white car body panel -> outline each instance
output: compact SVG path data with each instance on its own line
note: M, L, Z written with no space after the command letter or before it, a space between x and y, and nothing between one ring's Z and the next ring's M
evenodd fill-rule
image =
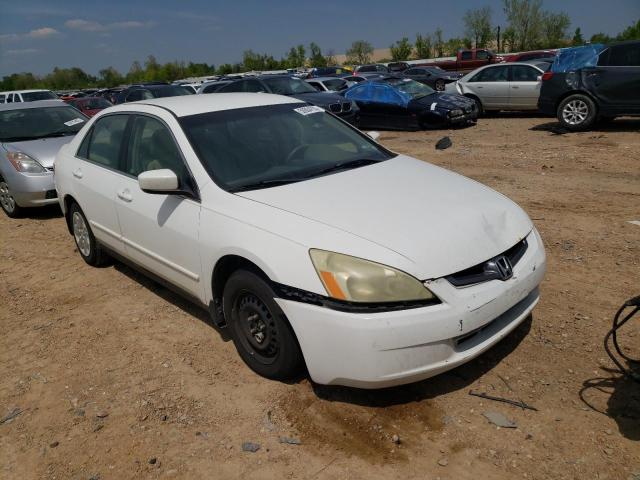
M489 188L441 168L402 155L376 164L288 185L234 194L227 192L213 182L198 159L175 117L232 108L300 102L294 99L266 94L238 94L174 98L128 103L96 115L56 157L56 189L64 212L67 195L75 199L83 210L97 239L118 253L195 297L206 307L213 299L212 279L216 263L227 255L237 255L257 265L273 282L324 296L328 295L308 255L311 247L333 251L388 265L420 279L443 302L432 306L375 313L352 313L277 297L299 341L311 378L317 382L375 388L427 378L473 358L505 336L526 318L538 300L538 286L545 272L544 246L527 215L513 202ZM76 151L90 126L103 116L119 112L144 113L156 116L168 125L198 186L200 201L177 195L142 193L135 178L75 157ZM524 238L530 243L525 255L514 268L514 276L506 281L494 280L458 289L442 277L483 262L505 251ZM458 346L459 339L484 327L464 349Z
M247 192L240 195L320 222L380 245L404 257L413 263L408 273L422 280L441 277L479 263L511 247L528 235L532 228L531 222L521 209L511 201L487 187L454 173L412 158L401 155L393 159L364 168L280 187ZM483 213L478 215L477 204L483 204ZM429 245L439 245L436 251ZM442 238L447 238L447 242L442 245ZM354 255L353 251L342 252Z

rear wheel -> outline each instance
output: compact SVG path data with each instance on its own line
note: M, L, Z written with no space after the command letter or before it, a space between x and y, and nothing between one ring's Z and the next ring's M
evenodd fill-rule
M4 179L0 176L0 205L7 216L13 218L17 218L22 214L23 210L20 206L18 206L10 190L8 185Z
M562 126L572 131L586 130L593 124L596 118L596 107L594 102L588 96L580 94L574 94L564 99L560 104L557 111L557 117Z
M445 84L444 80L440 79L437 79L434 86L436 91L444 91L445 89Z
M303 358L297 341L286 317L274 299L275 294L269 285L258 275L246 270L238 270L229 277L224 289L223 300L223 309L235 347L246 364L257 373L270 379L281 380L290 379L300 371L303 365Z
M87 264L97 267L103 266L109 263L109 257L106 253L96 241L85 216L77 204L73 203L70 208L69 213L71 224L71 228L77 248L81 256Z

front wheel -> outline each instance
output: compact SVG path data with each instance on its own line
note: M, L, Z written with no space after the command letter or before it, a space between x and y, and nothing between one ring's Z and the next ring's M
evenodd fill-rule
M438 91L444 91L445 89L445 84L444 80L440 79L437 79L435 83L435 90Z
M96 241L85 216L77 204L73 203L70 208L69 212L71 223L72 231L77 248L81 256L87 264L97 267L105 265L110 261L108 256Z
M269 285L259 276L247 270L238 270L232 274L225 285L223 297L223 309L235 347L243 360L252 370L265 377L276 380L285 380L294 377L303 367L303 358L297 341L286 317L274 299L275 294Z
M0 177L0 205L3 210L7 216L11 218L15 218L19 217L22 213L22 208L18 206L10 190L8 185L5 180Z
M596 107L594 102L588 96L580 94L575 94L568 97L561 102L557 111L557 117L563 127L572 131L579 131L588 129L594 122L596 118Z

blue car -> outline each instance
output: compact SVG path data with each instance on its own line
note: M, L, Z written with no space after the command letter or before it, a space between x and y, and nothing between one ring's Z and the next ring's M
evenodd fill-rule
M407 78L400 78L391 76L370 81L362 82L348 89L344 94L345 98L356 102L360 110L358 127L363 128L392 129L403 130L416 130L430 128L448 127L452 125L464 125L475 122L479 114L475 102L461 95L437 92L428 86Z

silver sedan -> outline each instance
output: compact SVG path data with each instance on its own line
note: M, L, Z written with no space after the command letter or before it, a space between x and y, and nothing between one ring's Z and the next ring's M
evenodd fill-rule
M57 197L53 176L53 161L61 146L69 142L85 123L88 119L81 112L59 100L49 100L23 103L13 103L0 105L0 206L9 217L18 217L25 207L34 207L57 203Z
M510 63L493 64L479 68L467 74L457 81L446 86L446 91L464 95L476 101L480 112L504 110L537 110L537 103L540 92L543 70L537 66L526 63L514 62Z

